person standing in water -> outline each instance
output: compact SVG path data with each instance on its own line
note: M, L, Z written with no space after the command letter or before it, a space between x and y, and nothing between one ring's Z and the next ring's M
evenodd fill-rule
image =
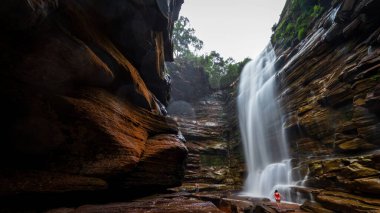
M277 191L279 190L275 190L274 194L274 198L275 198L278 209L281 209L280 204L282 195Z

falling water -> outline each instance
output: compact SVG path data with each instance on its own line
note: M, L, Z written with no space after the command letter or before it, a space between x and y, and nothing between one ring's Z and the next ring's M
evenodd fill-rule
M274 67L276 57L272 47L268 46L261 54L258 58L246 65L241 75L239 88L238 105L240 127L243 141L248 172L247 178L245 182L245 194L253 196L261 196L270 197L276 188L284 195L286 200L287 195L285 188L291 184L291 168L285 134L282 125L282 114L277 100L276 87L276 71Z

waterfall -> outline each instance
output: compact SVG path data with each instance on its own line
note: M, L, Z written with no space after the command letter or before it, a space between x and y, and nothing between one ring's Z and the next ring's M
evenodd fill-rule
M291 168L285 134L282 125L282 115L277 98L276 84L276 71L274 67L276 57L272 47L268 46L259 56L244 67L240 79L238 100L239 120L245 155L248 173L245 183L244 194L261 197L263 196L273 198L272 194L276 188L286 199L290 197L288 187L291 183Z

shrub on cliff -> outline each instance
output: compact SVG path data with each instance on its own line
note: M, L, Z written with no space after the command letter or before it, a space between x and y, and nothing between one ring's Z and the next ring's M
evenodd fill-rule
M308 31L311 27L313 22L322 14L324 10L323 6L325 3L320 0L288 0L287 5L284 10L285 10L284 16L280 20L279 24L275 25L272 29L274 33L271 40L273 44L281 44L286 47L296 43L300 41L306 37Z

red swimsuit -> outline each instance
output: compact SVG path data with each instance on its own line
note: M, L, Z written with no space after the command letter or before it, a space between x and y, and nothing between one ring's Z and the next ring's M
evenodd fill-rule
M281 199L280 195L277 191L275 194L274 192L274 196L276 201L280 201Z

